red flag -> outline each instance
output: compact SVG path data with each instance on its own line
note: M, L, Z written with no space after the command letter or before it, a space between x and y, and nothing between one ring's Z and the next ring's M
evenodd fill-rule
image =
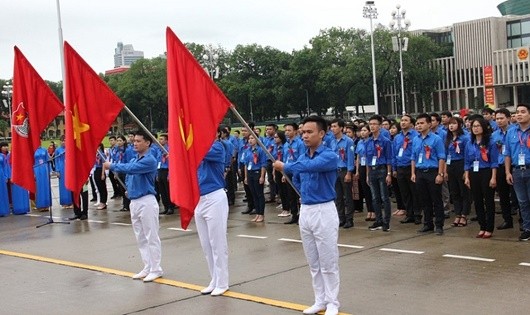
M94 164L98 146L125 105L106 84L77 53L66 41L64 49L66 72L66 97L65 120L66 129L65 134L66 155L65 172L65 186L73 192L74 196L78 196L84 183L85 183Z
M166 31L167 58L168 105L169 121L168 126L170 155L176 157L169 160L171 200L180 206L181 224L182 228L187 229L200 195L197 176L197 170L200 163L210 148L216 137L217 126L221 121L231 104L221 91L184 45L168 27Z
M35 194L35 184L33 168L34 162L34 154L36 150L40 145L40 135L52 120L59 115L64 108L61 102L32 66L19 49L15 45L15 58L13 84L12 115L11 119L12 125L12 155L11 159L13 171L12 176L12 181L22 187Z

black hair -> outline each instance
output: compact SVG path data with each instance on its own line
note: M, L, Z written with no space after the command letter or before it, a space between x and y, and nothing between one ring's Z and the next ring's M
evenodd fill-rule
M416 120L417 119L413 118L410 114L405 114L401 116L404 117L408 117L413 125L415 124Z
M442 111L440 114L440 116L444 116L451 117L453 116L451 112L449 111Z
M0 147L9 146L7 142L0 142Z
M432 122L432 117L431 119L432 115L431 114L423 113L421 114L416 117L416 121L419 121L417 120L424 118L422 119L426 119L427 124Z
M126 142L126 137L124 135L121 135L117 136L117 138L123 140L121 141Z
M508 118L512 117L511 116L511 114L509 110L505 108L502 108L497 110L496 109L495 114L503 114Z
M289 126L293 127L293 128L295 131L299 129L299 125L296 123L292 122L290 123L286 123L284 126L284 130L285 128L285 127Z
M163 137L167 140L169 140L168 135L167 133L163 133L159 134L159 137Z
M278 128L277 124L273 123L269 123L265 125L267 126L265 127L273 127L275 131L276 130L278 129Z
M524 107L530 112L530 105L525 103L521 103L517 105L516 108L523 106Z
M337 118L333 119L329 124L330 125L336 123L337 123L337 124L340 128L344 128L345 127L345 123L343 119Z
M439 114L434 112L430 114L431 118L431 123L433 119L433 118L439 123L441 122L441 118Z
M494 113L494 110L491 108L487 106L482 109L482 113L485 113L486 112L490 114L490 115Z
M254 129L255 125L255 123L253 122L248 122L248 124L249 128Z
M134 133L135 136L142 136L144 140L149 142L149 146L151 145L153 141L150 135L145 131L141 129L140 129L135 132Z
M109 140L113 139L116 140L116 136L112 135L110 137L109 135Z
M240 130L235 130L236 131L233 131L239 135L240 134Z
M482 117L477 117L471 121L471 128L475 120L477 123L478 121L481 126L483 130L482 138L480 144L481 145L485 145L485 146L489 145L491 134L491 127L488 121ZM472 131L471 134L472 143L476 143L476 137L475 135Z
M380 125L383 121L383 120L382 116L378 115L374 115L370 117L368 121L377 120L379 123Z
M457 137L464 134L463 127L464 123L462 119L459 117L451 117L449 120L449 124L456 122L458 125L458 127L456 131L455 132ZM445 141L445 148L448 148L449 144L452 142L453 138L453 132L450 132L448 129Z
M319 116L313 115L306 118L302 121L302 124L305 124L309 122L315 122L317 125L318 129L323 131L326 132L327 130L327 123L325 119Z
M285 132L280 130L276 131L276 133L279 139L280 138L282 144L285 144L287 140L285 134Z

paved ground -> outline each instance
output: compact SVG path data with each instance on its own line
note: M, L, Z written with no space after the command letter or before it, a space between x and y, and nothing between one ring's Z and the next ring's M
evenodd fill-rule
M52 224L36 229L35 225L46 222L46 212L0 218L0 267L2 271L0 314L177 314L301 314L301 310L312 303L312 292L309 273L304 257L297 227L282 224L285 219L277 217L276 205L267 204L265 224L252 223L249 216L240 214L244 207L240 200L230 211L228 235L231 290L221 297L201 296L198 291L210 281L193 221L189 231L181 231L178 215L160 216L165 277L149 284L131 280L130 276L142 268L128 213L119 212L120 201L110 201L108 210L99 211L91 207L88 221L75 221L70 224ZM530 303L530 244L517 241L518 230L496 231L490 240L474 239L478 229L476 222L464 228L451 228L447 219L445 236L417 235L414 224L400 225L397 218L393 219L390 233L368 230L363 214L355 214L355 228L340 231L341 312L355 314L527 314ZM72 212L55 206L52 213L56 219L71 216Z

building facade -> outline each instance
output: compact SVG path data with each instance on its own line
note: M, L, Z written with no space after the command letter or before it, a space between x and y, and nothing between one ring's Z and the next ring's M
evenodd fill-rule
M144 51L135 51L132 44L128 44L124 45L122 42L118 42L115 49L114 60L114 67L117 68L125 66L129 66L137 60L144 58Z

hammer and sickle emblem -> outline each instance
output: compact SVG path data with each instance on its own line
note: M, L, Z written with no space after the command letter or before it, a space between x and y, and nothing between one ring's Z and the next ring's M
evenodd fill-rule
M181 115L180 117L179 115L179 126L182 139L186 146L186 150L189 150L193 143L193 127L191 123L189 125L189 132L186 138Z

